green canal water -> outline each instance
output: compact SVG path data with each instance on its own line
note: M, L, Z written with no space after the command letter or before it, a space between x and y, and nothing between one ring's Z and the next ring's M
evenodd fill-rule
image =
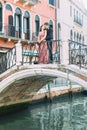
M0 130L87 130L87 97L86 97L83 95L76 93L72 98L68 96L66 97L58 98L51 103L45 103L35 104L28 107L29 108L22 111L11 114L5 116L1 116L0 119Z

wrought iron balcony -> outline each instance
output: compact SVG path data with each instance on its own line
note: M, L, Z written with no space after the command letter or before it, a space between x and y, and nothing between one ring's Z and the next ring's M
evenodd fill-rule
M6 38L7 39L11 39L9 38L13 39L17 38L18 39L22 38L21 39L23 38L25 40L30 40L30 31L31 33L30 29L26 29L19 27L11 25L6 26L8 25L4 26L2 26L2 22L0 25L1 25L0 28L0 37ZM23 31L24 38L22 37L22 33Z
M19 1L26 5L28 5L28 4L33 6L37 4L38 0L14 0L15 3Z

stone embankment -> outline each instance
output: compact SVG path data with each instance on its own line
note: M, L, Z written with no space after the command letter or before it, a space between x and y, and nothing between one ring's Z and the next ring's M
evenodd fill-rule
M32 99L32 100L35 104L35 102L47 101L44 99L48 99L49 100L50 98L51 102L54 98L57 98L64 95L72 94L73 95L75 93L84 92L84 88L80 86L76 85L74 85L71 90L69 87L66 86L62 87L60 87L52 88L49 93L49 91L47 92L48 91L43 91L36 94Z

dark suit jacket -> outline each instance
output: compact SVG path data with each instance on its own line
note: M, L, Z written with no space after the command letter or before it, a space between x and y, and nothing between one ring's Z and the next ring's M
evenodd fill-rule
M48 41L53 39L53 29L50 27L49 29L45 29L47 30L47 34L46 39Z

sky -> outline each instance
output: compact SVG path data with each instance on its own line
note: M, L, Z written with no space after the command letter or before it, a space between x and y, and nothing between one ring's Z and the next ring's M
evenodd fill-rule
M84 5L86 8L87 10L87 0L83 0Z

